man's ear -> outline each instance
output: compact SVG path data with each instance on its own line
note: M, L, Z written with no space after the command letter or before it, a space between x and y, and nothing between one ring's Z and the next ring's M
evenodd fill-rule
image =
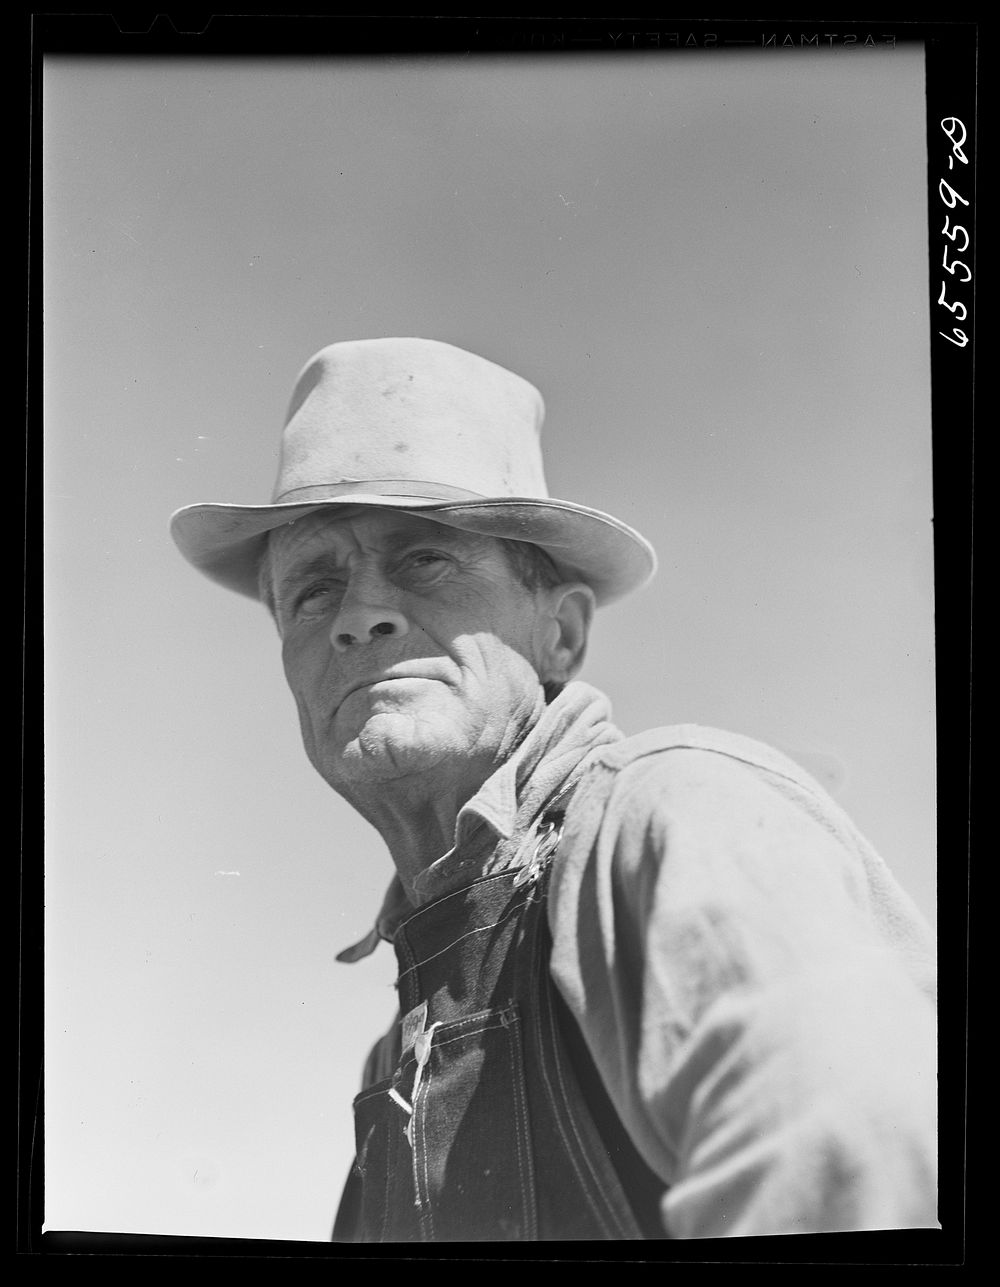
M583 664L591 624L596 604L593 591L584 583L568 583L546 591L548 600L545 618L545 633L539 667L539 676L543 683L552 681L564 684L577 673Z

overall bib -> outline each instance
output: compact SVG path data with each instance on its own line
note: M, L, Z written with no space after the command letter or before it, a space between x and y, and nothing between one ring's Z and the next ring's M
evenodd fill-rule
M530 866L485 877L422 908L405 920L394 936L402 1026L401 1053L392 1076L366 1088L355 1100L356 1159L334 1230L334 1240L377 1242L626 1239L664 1236L656 1213L663 1186L638 1157L603 1090L578 1030L564 1011L548 971L550 940L545 904L551 867Z

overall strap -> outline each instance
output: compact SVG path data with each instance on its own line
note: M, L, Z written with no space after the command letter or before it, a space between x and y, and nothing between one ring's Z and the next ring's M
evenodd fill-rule
M667 1239L661 1216L661 1201L666 1190L664 1182L647 1164L637 1149L607 1090L580 1028L547 970L552 939L545 920L545 986L548 993L554 1022L590 1117L604 1146L643 1237L647 1239ZM548 894L548 880L566 825L567 816L578 785L579 778L557 794L543 812L538 831L540 839L533 857L523 872L534 872L526 878L536 880L544 872L546 898Z

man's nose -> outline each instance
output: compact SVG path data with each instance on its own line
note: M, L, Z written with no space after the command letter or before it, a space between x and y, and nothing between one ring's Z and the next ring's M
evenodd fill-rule
M392 603L392 596L379 581L365 579L349 586L330 628L331 644L336 651L344 652L356 646L367 644L379 638L408 633L407 617Z

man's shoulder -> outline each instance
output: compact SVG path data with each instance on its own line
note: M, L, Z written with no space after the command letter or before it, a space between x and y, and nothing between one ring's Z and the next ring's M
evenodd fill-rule
M743 734L699 724L681 723L653 728L601 747L588 762L588 775L594 778L604 777L623 778L631 782L680 774L697 774L737 778L749 771L752 775L782 778L807 790L826 794L817 781L800 765L782 751Z
M684 723L650 729L600 748L591 757L570 806L567 823L578 844L592 843L600 833L609 838L612 831L648 837L684 822L704 829L742 829L806 823L854 850L861 839L850 819L813 776L781 750L745 735L704 725Z

